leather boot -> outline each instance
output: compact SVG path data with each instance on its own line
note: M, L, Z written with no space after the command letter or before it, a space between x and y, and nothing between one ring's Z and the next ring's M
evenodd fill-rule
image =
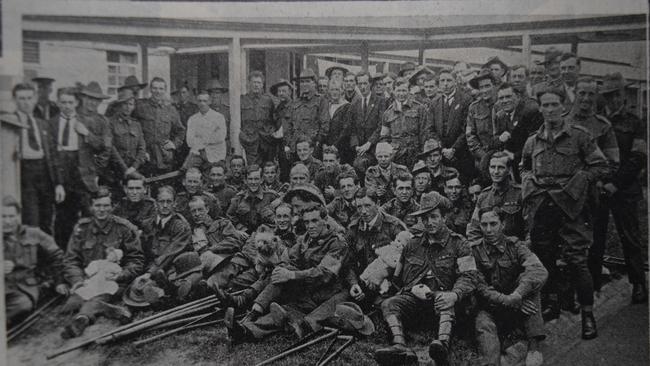
M632 302L633 304L637 304L646 303L648 299L647 289L646 288L644 284L633 284L632 297Z
M560 309L558 301L558 294L548 294L546 301L546 303L543 307L542 314L543 320L546 322L555 319L559 318L560 313Z
M241 323L236 320L235 315L235 310L232 306L226 309L224 316L224 323L227 329L229 340L231 346L243 342L249 338L249 333L248 329L242 326ZM251 319L256 315L250 313L257 313L252 311L244 318L249 317L247 318Z
M429 347L429 355L435 362L436 366L445 366L449 365L449 344L455 316L453 308L441 311L440 315L438 331L438 339L432 341Z
M106 317L111 319L115 319L119 321L123 325L127 324L131 321L132 317L132 313L127 309L121 306L115 305L110 304L103 301L99 301L99 303L102 307L101 313Z
M590 312L582 310L582 339L588 340L593 339L597 337L597 329L596 322L594 317L593 312L589 311Z
M312 331L311 327L303 318L293 315L280 305L276 303L271 303L269 306L269 311L270 313L276 321L276 322L280 327L284 327L289 329L300 339Z
M400 320L394 315L386 316L386 320L392 334L392 346L382 348L375 350L374 358L379 365L384 365L388 366L410 364L418 361L418 358L414 351L406 346L402 325Z

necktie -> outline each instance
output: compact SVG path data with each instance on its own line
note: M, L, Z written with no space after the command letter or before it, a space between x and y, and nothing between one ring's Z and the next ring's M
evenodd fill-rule
M62 117L65 121L64 126L62 137L62 141L61 145L64 146L68 146L69 144L70 123L70 118L67 118L62 116Z
M364 116L365 117L367 110L367 99L365 96L363 99L362 112Z
M40 150L40 147L38 141L36 137L36 133L35 122L32 118L28 116L29 123L28 138L28 142L31 149L36 150Z

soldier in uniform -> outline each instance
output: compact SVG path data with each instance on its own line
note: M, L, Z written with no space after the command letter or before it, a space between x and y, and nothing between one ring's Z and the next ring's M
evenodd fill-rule
M120 263L122 270L113 280L122 288L112 295L107 293L99 295L85 301L78 295L71 296L63 308L68 311L79 310L71 322L66 325L61 335L65 339L80 336L88 326L94 322L97 316L102 315L120 320L122 322L130 321L131 315L127 310L109 303L120 297L122 291L136 276L142 272L144 259L142 248L135 227L126 220L111 214L112 204L109 190L105 186L100 186L92 199L91 209L93 217L81 218L75 227L65 255L63 275L68 284L72 287L72 291L81 286L86 278L85 269L91 261L106 259L108 248L119 249L124 253Z
M221 212L226 212L230 204L230 202L237 192L236 188L226 183L226 170L224 161L220 161L211 166L208 172L208 180L204 189L213 194L218 200L221 206Z
M307 233L299 238L297 244L290 249L288 262L279 264L271 273L271 282L256 298L251 310L241 322L234 321L234 310L230 309L226 312L225 321L229 336L234 343L249 339L259 339L279 331L287 324L292 327L299 338L308 333L322 328L320 322L333 314L337 302L345 301L348 294L343 290L340 278L340 272L348 254L348 246L343 237L332 230L327 223L327 211L321 204L311 204L302 211L302 218L307 226Z
M136 120L130 117L135 107L135 99L132 95L116 100L115 104L116 113L109 120L113 146L111 154L112 167L122 176L139 176L138 169L143 166L146 160L146 149L145 142L141 125Z
M530 366L542 366L543 360L538 344L545 336L539 293L546 280L548 273L537 256L531 252L527 245L515 237L505 236L505 211L489 207L482 207L478 213L482 233L479 239L471 244L471 250L480 274L477 283L477 290L479 311L475 319L475 328L482 365L499 365L501 356L500 336L504 337L509 330L523 329L528 343L528 348L525 365Z
M182 183L185 190L176 195L175 205L174 210L179 213L189 220L190 218L189 202L193 196L202 196L209 210L210 216L215 218L222 217L224 213L221 208L221 203L215 195L204 189L201 172L196 168L189 168L186 173Z
M480 74L469 81L470 85L475 89L479 91L479 98L470 105L468 111L467 118L466 133L467 145L474 159L475 166L483 176L485 173L485 158L494 137L494 123L496 112L495 104L497 95L496 88L499 82L490 71L482 70Z
M139 229L142 230L144 221L148 219L153 218L156 214L156 201L147 195L143 177L128 177L124 179L123 186L126 196L119 201L113 210L113 215L120 217L125 218Z
M447 225L451 230L464 236L473 211L473 207L471 200L465 195L465 188L458 177L450 177L444 184L444 195L450 200L452 205L449 210L446 216L447 220Z
M416 157L424 142L431 134L427 127L426 106L416 100L413 96L409 95L407 79L399 79L395 81L395 100L386 110L382 116L381 121L381 128L380 137L389 139L394 151L393 159L397 163L409 167L413 166L417 160Z
M585 204L588 194L588 188L609 172L607 161L593 141L589 132L583 127L565 122L562 113L565 95L563 90L550 88L539 91L538 96L541 111L544 116L544 124L537 133L529 137L523 149L521 165L522 179L522 197L524 205L524 215L527 219L530 228L531 248L538 256L549 271L549 279L543 292L549 295L546 304L546 318L558 317L556 260L560 254L563 260L568 264L582 310L582 339L594 339L597 335L596 323L593 314L593 282L588 266L588 250L591 245L593 233L590 226Z
M315 148L317 147L312 139L305 135L304 135L297 138L296 143L296 149L297 161L304 165L308 168L309 172L310 179L314 179L317 172L321 169L322 165L322 161L314 157Z
M322 165L315 175L314 184L322 191L327 202L331 202L338 194L335 188L337 184L336 178L342 173L350 173L354 171L354 168L348 164L341 164L340 162L338 149L334 146L328 146L323 149L323 158Z
M563 106L566 112L570 111L575 98L572 88L569 88L562 76L561 65L561 61L564 55L564 53L554 47L550 47L545 52L544 66L545 70L545 77L543 81L534 86L533 93L536 97L540 90L548 88L553 88L562 89L566 96Z
M405 173L397 176L397 177L393 182L393 189L395 197L381 206L382 211L397 218L405 223L409 227L411 227L417 223L416 217L411 216L412 213L419 210L419 204L413 197L413 176L409 173Z
M272 224L273 211L269 204L280 196L275 192L263 190L261 186L261 171L260 167L256 165L248 166L246 177L246 189L237 193L231 201L230 205L227 211L227 217L230 219L237 229L251 233L255 231L259 225L265 223Z
M275 161L266 161L263 166L263 174L262 189L269 191L273 191L279 194L284 194L289 188L289 184L280 182L279 176L278 165Z
M406 225L399 219L381 210L373 193L365 188L359 188L355 194L355 204L358 214L352 220L346 233L346 240L350 248L350 257L345 276L346 281L350 287L349 292L353 299L360 302L366 298L366 292L371 295L367 299L367 304L372 305L378 293L379 288L366 288L359 278L368 265L374 261L377 257L375 249L388 245L394 240L398 233L407 230Z
M117 94L118 92L117 100L125 99L129 97L133 97L137 100L139 99L140 91L148 85L145 83L140 83L136 76L130 74L125 80L123 85L117 88ZM118 102L113 100L107 107L104 114L108 118L113 117L118 111Z
M642 121L635 115L627 110L625 103L624 94L626 82L620 73L616 73L605 76L601 92L606 102L605 111L615 133L620 156L620 165L608 181L603 184L599 207L595 212L595 216L598 220L594 224L594 242L591 248L589 259L595 290L600 290L602 260L606 246L609 211L611 209L623 249L629 281L633 286L632 297L633 303L644 303L648 298L643 266L645 251L643 247L643 240L639 226L639 214L638 205L642 200L643 195L638 175L645 165L647 160L647 144L645 140L645 131Z
M491 154L489 162L489 173L493 184L483 189L477 199L469 224L467 225L466 236L470 243L480 239L482 235L480 224L480 219L479 212L484 209L497 207L502 213L503 223L504 227L503 231L505 235L519 238L521 240L525 239L527 232L522 212L521 186L511 181L510 175L512 161L508 154L504 152L495 152Z
M438 338L432 341L429 347L429 354L437 365L448 365L449 344L455 315L454 306L468 296L474 289L477 269L468 244L462 236L451 231L445 224L445 216L451 206L450 202L436 192L424 194L420 203L420 210L413 214L422 217L422 221L410 229L414 236L405 247L394 274L394 282L401 287L396 295L385 300L381 305L383 316L390 329L392 337L391 346L377 349L374 356L379 365L395 365L416 362L418 357L406 344L403 324L438 318Z
M427 170L430 172L430 188L442 194L444 193L445 181L453 177L460 177L458 170L452 167L445 166L443 162L442 146L439 140L434 138L425 141L422 153L418 155L418 159L422 160L425 162Z
M3 199L3 229L5 298L7 323L9 327L20 322L27 315L35 309L42 294L40 288L43 287L49 277L50 285L55 285L56 293L67 294L68 290L60 275L63 265L63 251L57 246L52 237L37 228L23 225L20 218L21 205L12 197L6 195ZM43 272L46 268L50 270L52 277Z
M164 79L156 77L151 80L150 86L151 98L138 101L132 116L139 121L142 127L145 141L150 160L147 169L148 175L156 175L166 173L172 171L176 166L175 154L178 154L178 149L182 147L185 136L185 129L181 123L179 114L170 102L164 99L167 86Z
M274 118L280 127L273 136L275 140L274 144L280 169L280 180L284 181L288 180L288 176L290 169L290 158L289 154L284 152L283 146L288 146L287 134L288 128L288 115L289 107L293 99L293 93L294 87L288 80L280 79L277 83L272 85L270 89L271 94L277 98L274 113Z
M229 219L221 217L214 218L209 215L205 200L200 196L193 196L189 204L191 213L190 222L192 229L192 239L193 250L201 254L207 251L222 255L231 255L240 251L248 238L247 234L237 229Z
M37 86L38 99L33 110L33 116L42 120L47 121L57 116L60 112L60 110L56 103L50 101L50 96L52 92L52 85L55 79L41 76L31 79Z
M274 119L274 103L270 95L264 93L264 75L259 71L254 71L249 74L248 80L249 82L249 92L241 97L241 131L239 137L242 146L246 153L247 160L249 165L255 164L261 166L264 162L274 160L275 154L275 147L272 135L275 131L279 129L282 121Z
M373 191L378 198L378 204L382 204L387 202L394 197L391 189L393 180L401 173L408 173L408 169L403 165L397 164L393 162L394 151L391 144L385 142L381 142L376 145L375 154L378 164L368 168L365 174L365 187L369 190Z
M300 84L300 97L289 106L287 117L288 121L287 125L288 129L284 131L286 144L284 148L285 153L295 153L296 149L297 141L300 136L307 136L313 141L314 145L315 155L320 157L320 152L321 144L325 142L329 133L329 114L326 98L317 94L315 89L316 85L316 75L313 70L307 68L302 70L298 80Z
M354 202L354 196L359 187L359 181L355 172L343 172L337 176L337 185L340 195L334 198L327 206L329 216L333 218L341 225L347 228L352 219L357 213L356 206Z

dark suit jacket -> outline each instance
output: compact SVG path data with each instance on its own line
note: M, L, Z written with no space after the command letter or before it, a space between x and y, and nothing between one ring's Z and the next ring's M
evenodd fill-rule
M543 123L543 116L539 110L537 102L530 98L524 98L519 102L515 108L513 118L502 110L497 113L495 121L495 127L494 140L490 148L496 150L507 150L515 154L515 164L519 162L524 145L528 137L537 131ZM503 144L498 138L504 131L510 132L511 138Z
M44 159L48 169L47 175L48 173L54 187L55 186L62 183L62 179L59 168L59 161L56 154L56 136L47 122L35 116L34 117L35 121L39 130L41 143L44 154ZM20 114L16 112L15 114L20 122L21 122L29 127L29 121L22 119Z
M338 108L330 120L330 129L327 140L327 144L336 146L340 151L342 147L349 148L350 135L351 129L350 112L349 114L351 103L347 103ZM328 113L331 104L328 100Z
M444 95L441 95L429 103L428 119L429 119L428 125L432 134L440 140L444 148L453 148L458 151L465 149L467 143L465 137L465 131L468 108L472 101L472 97L464 93L458 88L454 93L453 101L448 108L448 113L446 121L444 121Z
M381 117L387 106L383 97L379 96L374 93L371 93L368 105L368 111L363 116L362 109L362 98L360 94L356 96L351 103L349 110L349 115L351 126L350 146L354 147L362 145L369 141L374 145L379 139L381 124Z

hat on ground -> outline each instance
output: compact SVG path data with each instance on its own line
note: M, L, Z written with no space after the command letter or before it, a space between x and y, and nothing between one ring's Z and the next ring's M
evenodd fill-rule
M500 64L505 73L510 68L497 56L493 56L495 57L490 57L487 61L482 67L483 68L487 68L489 69L492 64Z
M326 69L325 74L328 78L331 78L331 75L334 70L340 70L342 71L344 75L350 71L346 68L338 65L334 65Z
M415 63L411 62L405 62L405 63L401 65L398 74L399 77L402 77L409 71L415 70L416 67Z
M294 78L294 80L311 79L315 81L316 81L317 77L317 76L314 71L310 68L306 68L302 70L300 74L297 78Z
M335 311L333 316L327 318L323 322L345 332L350 332L362 334L367 336L372 334L375 330L375 326L369 317L364 314L358 304L351 302L344 302L336 305Z
M420 200L420 210L411 213L412 216L419 216L427 213L439 207L447 209L451 208L452 204L450 200L437 192L434 191L423 194Z
M187 252L181 254L173 260L173 266L175 271L169 276L169 281L174 281L180 279L189 275L196 272L200 272L203 268L203 265L200 258L198 253L194 252Z
M284 202L290 203L292 198L297 195L315 202L321 203L322 205L326 205L326 201L320 191L317 187L311 184L300 184L296 185L287 192L283 198Z
M148 83L140 83L136 76L132 75L131 75L127 77L126 78L123 85L118 88L118 91L122 89L128 88L130 89L136 87L140 88L141 89L146 87Z
M422 159L429 155L433 151L437 150L441 151L442 150L442 146L440 141L434 138L432 138L425 141L422 153L418 154L417 158Z
M206 88L209 92L210 92L214 90L223 91L228 91L228 88L224 87L219 81L218 79L212 79L208 81Z
M146 307L151 305L156 302L165 295L164 290L157 286L155 282L151 278L143 277L142 276L135 279L124 292L122 298L124 303L129 306L136 307Z
M291 90L295 90L294 89L293 85L287 80L285 79L280 79L277 83L273 84L270 88L270 91L272 95L277 96L277 89L282 86L288 86Z
M91 81L88 85L84 86L80 89L79 93L95 99L108 99L111 97L104 94L99 83L95 81Z
M480 73L469 81L469 85L473 88L478 90L479 88L478 83L479 85L480 80L489 79L496 85L500 81L496 79L496 78L491 72L490 70L486 69L482 69Z
M32 78L32 81L38 84L47 84L52 83L56 80L55 79L48 77L42 76L38 76L40 77L36 77Z
M417 82L417 80L421 75L426 74L435 75L435 72L427 67L428 66L420 66L422 67L418 67L416 72L412 74L409 78L409 83L414 86Z
M627 86L629 85L624 78L620 72L615 72L617 73L609 74L605 75L603 79L603 83L600 89L600 93L603 94L611 93L611 92L623 90Z
M227 259L231 257L222 255L216 254L209 250L201 254L200 259L202 263L203 267L203 272L207 275L211 274L224 264L228 263Z

